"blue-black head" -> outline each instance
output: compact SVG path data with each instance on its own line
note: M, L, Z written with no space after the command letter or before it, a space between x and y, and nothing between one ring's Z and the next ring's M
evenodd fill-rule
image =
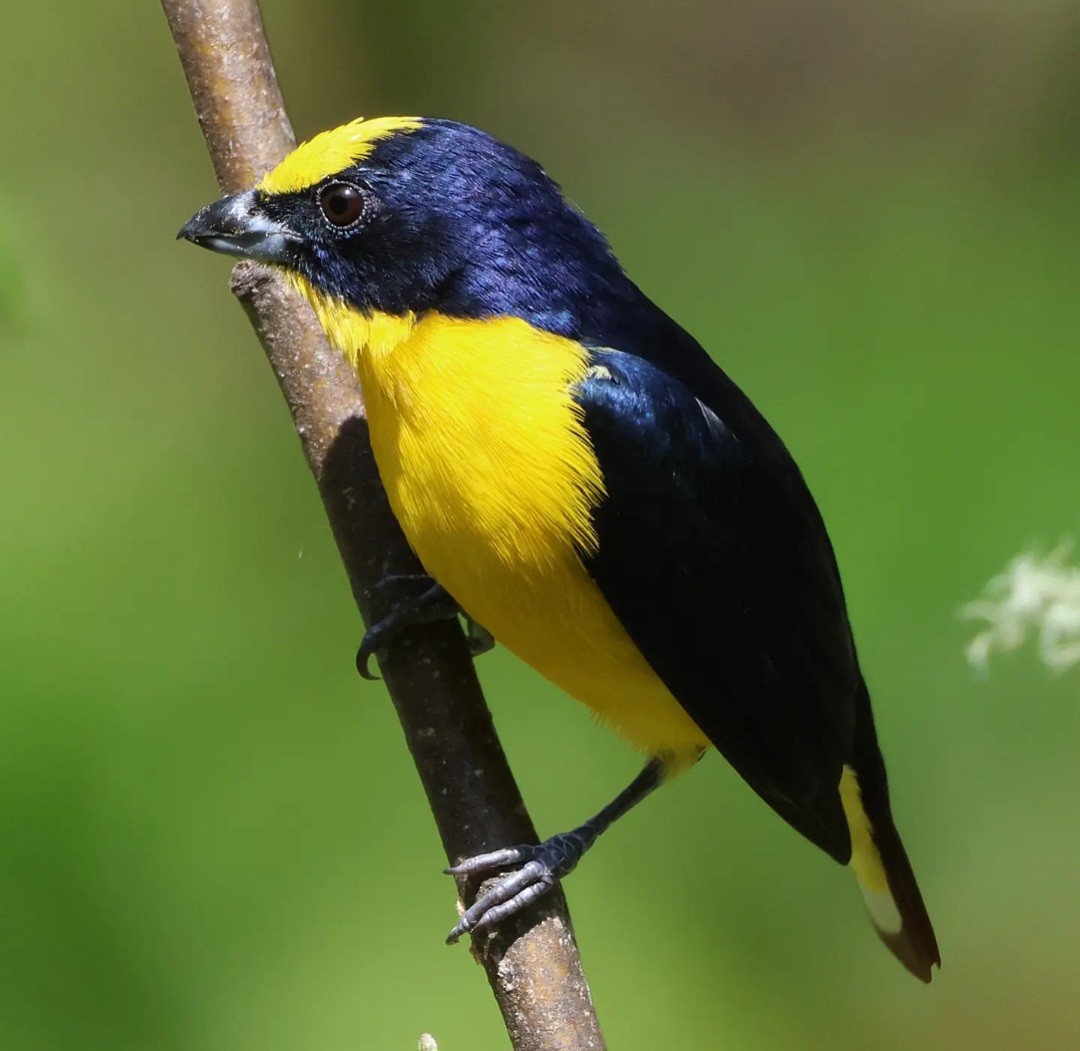
M363 312L402 313L438 310L458 317L529 316L554 331L571 329L584 306L627 282L604 237L570 202L538 163L478 129L447 120L422 118L380 118L354 122L321 134L300 146L251 190L223 199L197 213L179 235L210 249L269 262L293 272L319 293Z

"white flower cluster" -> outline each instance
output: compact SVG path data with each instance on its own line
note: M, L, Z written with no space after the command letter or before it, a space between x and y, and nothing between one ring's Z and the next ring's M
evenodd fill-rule
M1004 573L990 581L979 599L966 605L961 612L965 618L983 620L989 625L971 640L966 649L967 660L980 671L986 671L991 653L1015 650L1023 644L1030 634L1037 636L1040 657L1047 666L1061 672L1080 661L1080 567L1067 565L1070 544L1063 544L1048 555L1022 554L1013 560Z

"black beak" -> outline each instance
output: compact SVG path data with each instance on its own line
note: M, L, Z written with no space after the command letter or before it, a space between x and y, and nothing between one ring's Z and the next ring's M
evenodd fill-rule
M288 264L294 257L300 238L280 222L270 219L260 211L254 190L226 197L202 209L181 228L177 237L213 251L271 263Z

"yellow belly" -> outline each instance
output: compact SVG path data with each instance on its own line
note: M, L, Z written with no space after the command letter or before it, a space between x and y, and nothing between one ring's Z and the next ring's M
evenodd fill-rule
M421 563L495 639L646 752L666 756L675 769L692 761L709 742L645 661L583 567L578 550L596 549L591 510L603 494L603 480L570 391L588 369L585 353L576 342L536 331L521 320L467 321L440 316L373 319L325 315L331 306L315 301L325 327L356 367L363 387L374 453L392 508Z

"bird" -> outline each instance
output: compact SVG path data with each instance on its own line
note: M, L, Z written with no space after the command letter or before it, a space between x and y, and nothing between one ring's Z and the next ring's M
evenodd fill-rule
M463 615L568 695L584 704L647 758L641 773L608 806L567 833L458 860L447 872L499 876L462 915L447 940L489 928L533 902L569 873L606 828L655 790L715 748L776 815L838 862L852 868L871 920L883 942L910 972L926 983L941 961L936 936L892 815L887 778L832 545L807 483L784 443L747 396L695 339L633 283L603 235L536 161L479 129L439 117L378 117L350 122L304 141L252 187L209 204L186 222L177 237L215 251L266 263L281 272L312 306L330 342L354 368L362 388L375 460L389 503L426 575L400 586L389 615L367 629L357 657L361 672L415 624Z

